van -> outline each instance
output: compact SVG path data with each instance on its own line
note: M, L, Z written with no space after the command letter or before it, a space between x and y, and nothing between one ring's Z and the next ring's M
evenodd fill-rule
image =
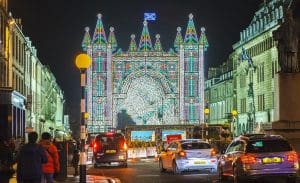
M111 165L113 163L117 163L123 167L127 167L127 160L128 156L127 149L128 149L126 141L124 135L121 133L107 132L105 133L101 133L96 136L93 143L93 151L94 167L97 167L102 164L107 164Z

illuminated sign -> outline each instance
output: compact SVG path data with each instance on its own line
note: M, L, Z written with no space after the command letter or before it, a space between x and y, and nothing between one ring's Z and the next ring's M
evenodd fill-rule
M180 135L182 140L186 139L186 131L184 130L162 130L162 139L163 141L167 141L167 135Z
M155 131L131 131L131 140L134 141L134 140L141 141L155 141Z
M144 20L149 21L155 21L156 19L156 13L144 13Z

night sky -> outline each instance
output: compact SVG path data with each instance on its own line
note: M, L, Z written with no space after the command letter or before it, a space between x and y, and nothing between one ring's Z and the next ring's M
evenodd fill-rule
M153 45L155 40L155 34L160 33L163 49L167 51L172 47L176 34L176 27L181 26L183 30L182 33L185 33L189 13L193 13L197 32L200 33L200 27L204 26L206 30L209 46L206 56L205 68L217 66L227 59L228 55L232 52L232 45L239 40L239 32L248 26L255 12L264 0L122 0L41 0L9 0L9 10L12 14L14 18L21 18L23 31L24 35L30 38L37 49L39 59L45 65L49 65L56 78L58 83L64 92L67 104L67 110L71 113L70 122L79 124L80 98L79 73L74 64L75 56L81 52L81 44L85 27L89 25L91 36L93 35L98 13L103 15L103 22L107 37L110 25L114 27L118 45L123 50L127 50L129 45L130 37L132 33L136 34L136 40L138 44L142 29L143 16L144 12L155 12L157 15L157 20L148 24Z

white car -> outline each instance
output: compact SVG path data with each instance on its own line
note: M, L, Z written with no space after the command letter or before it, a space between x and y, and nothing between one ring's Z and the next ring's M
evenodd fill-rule
M216 151L211 147L209 143L199 139L191 139L189 140L184 140L174 141L160 154L159 159L159 167L161 172L165 172L167 170L172 170L175 174L179 174L184 171L198 170L200 171L204 170L213 173L217 173L217 162Z

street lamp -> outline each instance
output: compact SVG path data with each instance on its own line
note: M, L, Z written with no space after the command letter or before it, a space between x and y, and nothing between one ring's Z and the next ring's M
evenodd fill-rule
M208 116L210 112L209 108L206 107L204 110L205 117L205 121L202 125L202 133L201 134L203 140L204 132L204 125L205 127L208 121ZM206 135L208 135L207 133Z
M86 75L86 70L90 67L91 63L91 58L86 54L83 53L76 56L75 63L76 67L80 70L80 75L81 95L81 122L80 135L81 143L80 160L79 164L80 168L80 183L86 183L86 160L85 147L86 131L85 122L88 117L88 115L85 110L85 95Z
M237 110L233 109L231 113L232 115L232 125L233 129L232 132L234 133L232 133L234 137L235 135L235 123L236 117L238 113ZM231 126L230 127L231 129Z

